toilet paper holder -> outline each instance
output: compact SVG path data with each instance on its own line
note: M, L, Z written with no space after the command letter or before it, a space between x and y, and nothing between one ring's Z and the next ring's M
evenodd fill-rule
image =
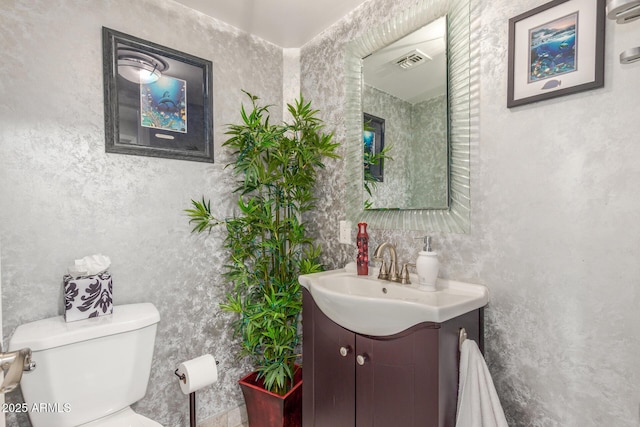
M190 427L196 427L196 402L195 391L189 392L189 397ZM176 368L174 373L179 379L181 381L186 385L187 383L187 378L185 373L179 373L179 368ZM219 361L215 360L216 366L219 365Z
M185 385L186 383L186 375L184 373L180 374L178 373L179 369L177 367L174 373Z
M179 373L179 368L176 368L174 372L175 375L185 384L186 384L186 375L183 373ZM215 361L216 365L219 365L219 361L217 360Z

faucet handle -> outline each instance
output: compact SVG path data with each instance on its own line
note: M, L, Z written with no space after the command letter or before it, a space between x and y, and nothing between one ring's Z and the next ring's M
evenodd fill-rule
M403 266L401 273L401 284L406 285L407 285L411 284L410 277L408 269L408 267L414 267L417 265L414 263L404 263Z
M385 280L386 280L389 278L389 274L386 268L386 265L384 260L382 260L381 265L378 276L378 279Z

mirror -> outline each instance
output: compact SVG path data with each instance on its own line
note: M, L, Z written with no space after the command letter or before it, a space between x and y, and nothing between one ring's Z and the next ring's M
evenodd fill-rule
M373 53L363 59L363 82L362 105L364 116L364 167L365 209L444 209L448 207L448 140L447 111L447 71L446 52L447 18L443 16ZM385 128L379 129L381 122Z
M345 119L346 123L347 199L347 218L354 222L363 221L369 223L372 228L435 231L462 233L468 232L470 219L470 152L473 142L477 140L477 124L479 89L472 76L478 76L479 41L472 31L477 24L470 0L424 0L380 26L376 27L347 45L345 55L346 75L346 100ZM441 206L418 206L413 203L405 207L394 206L390 209L364 209L365 201L363 161L364 155L364 136L363 113L368 113L364 107L363 59L444 16L448 22L447 83L448 87L447 102L448 155L443 167L447 169L445 201ZM402 187L403 200L422 197L429 178L420 170L413 185ZM388 154L393 158L394 142L385 137L385 147L392 146ZM388 175L388 162L384 167L384 180ZM385 134L390 126L389 120L385 120Z

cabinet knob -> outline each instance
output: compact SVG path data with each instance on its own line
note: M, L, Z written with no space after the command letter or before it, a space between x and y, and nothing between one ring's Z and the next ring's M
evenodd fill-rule
M365 353L362 354L357 356L356 358L356 362L361 366L362 366L367 362L369 361L369 356Z
M346 357L352 350L351 346L347 346L342 346L339 351L341 356Z

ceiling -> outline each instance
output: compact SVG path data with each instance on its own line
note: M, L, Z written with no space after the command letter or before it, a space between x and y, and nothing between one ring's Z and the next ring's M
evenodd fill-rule
M367 0L214 0L175 0L179 3L213 17L270 42L284 48L296 48L302 46L324 30L341 19L345 15L356 8Z
M185 6L222 21L283 48L296 48L302 46L368 0L174 0ZM366 58L364 62L365 82L376 88L413 104L446 92L446 59L443 35L446 20L442 19L433 24L382 49L377 53ZM416 69L404 70L394 65L398 57L415 49L427 54L430 60Z
M364 58L363 63L363 77L365 83L395 97L414 104L439 96L445 95L447 90L446 37L446 18L442 17ZM402 67L398 65L402 60L415 53L427 60L419 61L416 65Z

